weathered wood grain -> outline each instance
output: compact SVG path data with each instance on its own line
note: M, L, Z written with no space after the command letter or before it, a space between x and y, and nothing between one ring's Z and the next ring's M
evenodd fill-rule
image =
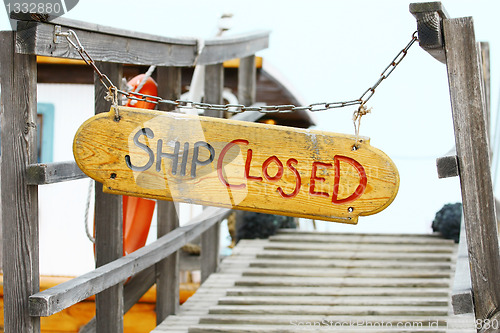
M64 283L31 296L30 301L30 316L48 316L72 305L90 296L100 292L157 263L178 250L186 243L197 237L211 226L229 214L230 210L223 208L208 208L199 216L193 219L190 224L176 229L152 243L126 256L100 267L95 270Z
M255 55L251 55L247 57L241 58L238 70L238 100L240 104L247 105L251 105L255 103L256 93L256 76Z
M370 146L368 139L364 138L359 149L352 150L356 140L355 136L269 125L159 112L119 107L121 121L115 122L115 112L93 117L82 125L75 137L74 152L77 162L82 170L95 179L104 183L106 192L235 208L239 209L351 223L357 223L357 217L376 213L387 207L395 197L400 182L396 167L386 154ZM213 153L202 147L197 150L200 155L196 157L183 147L193 147L195 143L213 147ZM160 158L154 157L160 146L162 154L178 153ZM149 134L142 135L145 126Z
M253 55L258 51L267 48L269 44L269 31L257 31L251 33L239 35L226 36L205 40L204 46L201 54L198 59L197 64L203 65L218 64L226 60L245 57Z
M100 267L122 257L123 253L123 228L122 197L117 195L103 193L102 188L102 184L96 182L95 189L95 247L96 267ZM123 282L120 282L115 285L107 289L96 295L96 332L123 333ZM99 114L111 106L111 103L105 100L104 96L108 93L101 83L99 78L95 74L94 78L95 94L94 92L95 103L95 113ZM113 82L120 82L122 75L122 65L110 63L97 63L98 68L108 76Z
M168 315L173 315L178 311L179 305L179 252L177 251L156 265L156 320L157 324L161 323ZM157 70L158 95L168 99L175 100L179 99L181 92L181 70L177 67L159 67ZM177 206L172 202L158 201L157 216L157 238L164 236L169 232L179 227L179 219L177 213ZM172 107L166 104L160 104L159 109L165 111L173 111Z
M154 285L156 276L154 267L149 267L151 268L146 269L132 277L123 288L123 292L124 304L123 306L124 310L124 314L128 312L150 288ZM96 333L96 317L94 316L85 326L81 327L78 333ZM125 321L124 324L125 327Z
M443 179L441 178L446 178L458 176L459 174L458 159L456 155L452 155L450 156L446 156L440 157L436 159L436 163L438 175L438 178Z
M220 233L220 224L216 224L201 235L201 254L200 259L201 281L202 283L213 273L219 269L219 255ZM224 70L222 62L215 64L205 66L204 99L206 103L215 104L222 104L223 100L224 78ZM223 111L211 110L205 110L203 115L210 117L223 118L224 114Z
M80 169L74 161L68 161L66 162L42 163L32 164L27 167L27 181L29 185L37 185L52 184L67 181L81 179L87 177Z
M365 332L444 332L448 329L454 332L474 332L474 318L470 316L454 318L448 314L450 278L453 271L456 245L452 242L442 243L440 247L448 247L451 261L447 265L435 264L422 257L422 261L409 261L399 267L391 260L359 260L354 256L344 260L340 269L328 269L328 263L336 261L314 259L309 262L316 262L317 267L311 269L306 260L297 259L293 254L301 253L300 247L309 248L315 246L313 232L287 231L283 235L306 236L309 242L298 243L299 249L282 248L281 252L292 254L287 260L273 260L266 269L255 269L252 264L262 261L257 257L266 256L277 241L271 240L244 240L238 243L231 256L223 260L220 272L211 275L195 294L182 307L177 315L167 319L152 332L300 332L310 328L298 323L319 321L333 326L329 329L325 324L319 330L311 327L311 331L352 331L347 326L337 327L333 325L351 321L359 323L354 331ZM383 245L391 237L394 246L398 246L397 240L405 236L362 235L376 245L379 236ZM358 253L356 241L360 235L342 234L345 246L350 243L352 255ZM424 240L420 248L424 247L425 239L436 240L434 235L405 235L410 239ZM364 325L371 322L387 323L383 328ZM333 239L340 235L322 233L317 237L326 239L331 235ZM272 266L279 261L283 261L283 266ZM408 245L401 245L403 254ZM292 245L283 241L281 245ZM357 266L360 262L367 267ZM332 243L322 245L336 246Z
M479 64L479 57L476 46L473 22L471 17L444 20L444 33L448 75L457 153L459 164L462 199L471 273L476 318L486 319L499 310L500 302L500 286L497 282L497 278L500 274L500 259L495 209L489 157L489 148L484 111L484 101L481 89L482 82Z
M64 32L69 28L75 31L82 44L95 61L101 61L127 64L169 66L192 66L196 64L205 65L215 64L227 60L251 55L258 51L268 47L269 37L269 31L260 31L233 36L205 40L201 55L197 58L199 45L195 38L171 38L140 33L92 24L59 18L49 22L19 21L18 26L17 51L21 53L75 59L81 59L78 53L63 38L59 38L59 42L54 42L54 28L55 24L61 25ZM22 19L31 19L24 16Z
M425 3L411 3L409 8L411 13L413 14L417 21L417 26L419 42L419 45L437 60L443 63L446 61L444 49L444 41L442 29L442 20L448 18L448 15L441 2L427 2Z
M1 120L1 159L2 233L4 288L4 329L8 332L22 332L33 333L41 331L39 318L30 317L28 309L28 296L39 291L39 237L38 214L38 187L28 185L26 177L26 167L37 162L37 140L36 79L37 75L36 60L35 56L17 54L15 48L15 32L0 32L1 103L2 107Z

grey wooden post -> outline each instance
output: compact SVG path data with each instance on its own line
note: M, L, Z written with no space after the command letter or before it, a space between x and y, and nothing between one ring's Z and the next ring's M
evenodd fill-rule
M156 319L158 325L169 315L175 314L179 308L179 252L177 251L156 265L156 282L157 286L156 293ZM159 67L157 71L158 91L158 95L166 99L175 100L179 98L181 93L181 67ZM179 227L179 220L174 202L160 201L159 199L157 210L157 236L158 238ZM158 108L165 111L172 111L173 107L165 104L160 104Z
M500 258L496 220L495 205L491 176L489 153L489 143L486 125L481 71L472 18L444 19L443 26L448 76L449 81L456 146L459 168L466 235L468 247L475 313L477 319L498 319L498 312L500 308L500 285L497 280L500 275Z
M16 54L16 32L0 32L1 92L1 104L3 108L1 120L1 152L2 156L1 179L3 238L4 328L6 332L14 333L21 332L25 333L40 332L40 321L38 317L29 317L28 297L39 291L39 242L38 209L38 187L28 185L26 179L26 169L28 165L37 162L37 135L36 86L37 78L36 55Z
M201 281L203 282L213 273L217 271L219 262L220 225L220 223L217 223L202 234L201 241ZM205 103L222 104L222 96L224 81L224 69L222 64L206 65L205 68L204 98ZM204 112L206 116L219 117L219 118L223 117L223 112L221 111L208 110Z
M105 194L102 190L102 184L96 182L95 191L95 238L96 266L99 267L123 256L123 229L122 206L122 197L117 195ZM123 332L123 315L124 311L123 294L123 283L120 283L96 295L96 326L97 332L105 332L114 333ZM95 114L99 113L109 111L111 103L103 99L107 91L95 75ZM122 65L111 63L97 63L99 69L108 76L111 81L116 83L121 81L122 73Z
M251 55L240 59L240 63L238 71L238 99L239 103L244 105L249 106L255 103L256 93L256 76L255 55Z

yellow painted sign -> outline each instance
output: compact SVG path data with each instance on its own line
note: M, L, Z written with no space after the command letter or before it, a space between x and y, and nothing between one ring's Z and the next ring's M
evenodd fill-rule
M92 178L104 184L105 192L133 196L137 196L214 206L229 207L245 210L356 224L359 215L369 215L379 212L388 206L396 196L399 185L399 176L396 166L386 154L370 145L369 140L364 138L355 149L356 140L354 136L255 123L130 108L118 107L120 119L116 122L114 110L94 116L85 122L76 133L73 146L75 159L82 171Z

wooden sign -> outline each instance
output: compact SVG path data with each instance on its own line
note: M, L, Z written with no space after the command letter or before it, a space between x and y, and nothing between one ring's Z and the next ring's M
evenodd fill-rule
M213 206L230 207L244 210L356 224L359 215L369 215L379 212L388 206L395 198L399 185L399 177L396 165L381 151L372 147L365 137L355 149L356 137L311 130L139 109L119 107L120 120L116 121L114 108L110 112L97 115L86 121L76 133L73 146L75 159L79 167L90 177L104 184L104 192Z

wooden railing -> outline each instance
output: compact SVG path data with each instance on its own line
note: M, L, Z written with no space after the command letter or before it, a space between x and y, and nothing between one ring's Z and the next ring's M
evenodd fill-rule
M475 39L474 25L471 17L457 18L450 18L439 1L428 3L414 3L410 5L410 10L417 20L418 33L420 46L438 60L446 64L448 76L456 150L437 160L439 178L459 175L460 179L463 209L463 227L460 244L455 287L452 300L456 313L473 312L480 323L496 321L500 320L500 285L497 280L500 275L500 259L495 201L490 167L489 128L489 72L483 71L490 66L487 44L477 43ZM478 332L489 332L493 330L478 325Z
M178 250L188 242L200 236L202 240L202 281L218 268L219 222L229 214L228 209L210 207L186 226L180 228L174 204L170 202L158 202L158 240L122 258L122 197L103 193L101 184L96 185L95 228L97 269L53 288L39 292L38 185L51 184L85 177L73 161L42 164L36 164L37 139L36 118L37 68L36 55L80 59L79 54L64 40L58 40L54 33L56 29L73 29L102 72L106 73L112 82L120 82L123 64L157 65L158 95L168 99L179 99L181 91L181 66L206 65L205 100L209 103L221 103L223 82L223 61L240 57L240 67L238 89L240 103L249 105L255 102L255 52L268 47L269 32L261 32L206 40L201 50L197 40L168 38L61 19L41 22L24 15L17 16L17 31L1 33L1 94L3 106L1 136L2 161L1 176L3 239L4 304L5 332L40 332L40 316L50 316L92 295L96 294L96 317L81 331L118 332L123 331L123 315L153 284L157 283L157 323L178 310ZM103 98L106 91L95 77L95 113L107 111L111 106ZM241 120L254 121L261 115L251 112L236 116ZM124 288L123 281L134 275ZM163 111L171 111L163 104Z

